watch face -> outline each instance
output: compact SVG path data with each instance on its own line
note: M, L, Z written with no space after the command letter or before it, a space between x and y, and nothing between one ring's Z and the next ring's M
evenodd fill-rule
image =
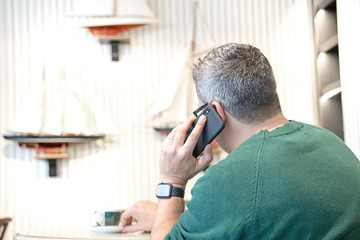
M171 195L171 185L169 184L159 184L157 188L157 192L156 193L157 197L162 198L169 198Z

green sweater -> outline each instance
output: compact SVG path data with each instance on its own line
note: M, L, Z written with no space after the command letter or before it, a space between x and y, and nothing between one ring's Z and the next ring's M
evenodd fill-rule
M233 239L360 239L360 162L347 146L337 137L329 131L314 126L293 121L272 131L263 130L248 139L222 161L208 169L203 177L199 179L192 190L192 198L188 204L188 209L181 216L179 220L165 239L216 239L220 240Z

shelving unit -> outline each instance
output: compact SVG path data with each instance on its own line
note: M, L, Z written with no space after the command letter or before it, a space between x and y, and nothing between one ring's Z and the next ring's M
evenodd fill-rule
M319 101L319 114L320 126L330 130L342 139L344 139L342 114L341 93L341 86L339 68L338 34L337 29L337 13L336 0L313 0L314 18L315 41L316 55L316 61L317 81Z
M70 144L84 143L104 138L104 135L93 135L89 136L78 135L80 136L74 135L67 136L63 135L62 136L48 135L16 135L12 134L2 136L6 139L18 142L19 146L36 150L36 154L33 158L47 160L49 164L49 177L57 177L57 159L65 159L69 158L69 154L66 151L66 147Z

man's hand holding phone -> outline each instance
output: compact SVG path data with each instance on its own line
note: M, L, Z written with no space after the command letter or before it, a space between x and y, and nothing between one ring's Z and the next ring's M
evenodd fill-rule
M208 105L204 105L194 112L194 115L187 119L184 123L172 130L164 142L162 148L160 159L160 183L158 187L168 184L172 184L174 189L179 188L185 189L186 183L198 173L209 165L213 158L211 145L209 144L223 128L223 124L222 119L218 125L214 114L216 111L211 110L212 107L207 108L196 118L198 112ZM173 195L176 197L164 198L159 198L157 211L154 224L152 230L151 239L163 239L177 221L184 210L185 205L184 200L180 195ZM169 192L166 194L160 194L160 196L171 196ZM199 155L204 152L202 156Z
M173 185L184 189L188 181L207 166L211 162L213 158L211 146L210 144L205 147L203 156L199 158L195 158L193 155L193 151L198 141L207 120L205 116L201 116L190 134L185 141L187 131L195 120L196 116L191 116L182 124L172 130L164 142L162 148L160 158L160 182L172 183Z

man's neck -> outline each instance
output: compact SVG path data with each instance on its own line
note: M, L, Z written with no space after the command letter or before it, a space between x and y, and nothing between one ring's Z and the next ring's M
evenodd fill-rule
M282 113L278 113L278 114L271 118L266 120L263 122L259 124L255 125L253 125L253 128L257 130L256 133L262 130L266 130L271 131L279 127L280 127L289 122L290 121L286 119Z
M228 151L232 151L238 147L239 145L252 136L262 130L266 130L271 131L279 127L280 127L289 122L284 116L282 113L278 113L277 115L262 122L257 124L247 124L234 119L228 119L232 122L231 127L233 129L227 129L230 134L230 139L228 147L229 147Z

